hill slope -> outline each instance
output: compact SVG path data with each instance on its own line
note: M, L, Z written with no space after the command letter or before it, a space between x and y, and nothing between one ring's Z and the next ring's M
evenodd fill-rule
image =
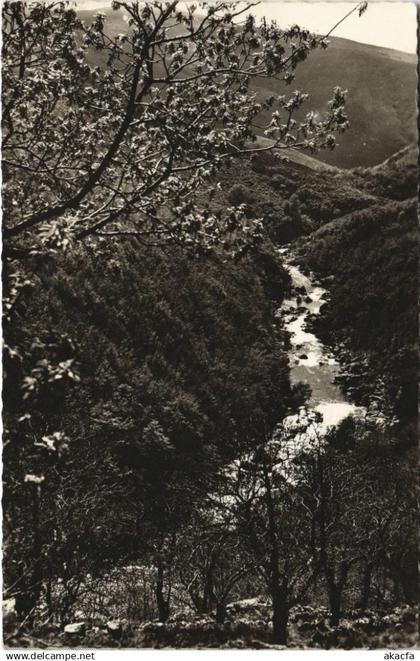
M416 197L417 148L409 145L376 167L347 170L317 168L308 156L300 162L279 162L272 153L260 153L224 169L219 192L211 204L222 207L230 203L244 205L250 216L261 217L273 241L280 244L294 240L293 249L301 265L326 281L326 287L332 296L320 315L314 320L316 334L340 356L348 377L344 384L358 403L368 404L381 382L386 381L388 396L401 420L412 420L416 410L416 247L417 236Z
M366 169L362 180L366 188L372 188L383 195L378 202L326 223L310 235L297 241L297 252L300 263L312 270L321 278L326 277L331 300L323 306L321 315L314 320L317 333L327 344L334 347L347 367L343 380L356 400L365 404L384 386L390 402L401 420L413 420L417 411L416 373L417 365L416 283L417 263L417 207L415 193L415 180L411 175L415 162L416 150L411 148L400 152L377 168Z
M332 86L337 85L348 90L347 112L350 122L350 129L338 138L339 147L333 151L320 154L318 159L340 167L370 166L379 163L416 139L416 56L338 38L332 38L327 51L314 51L305 63L296 70L296 77L291 89L299 88L310 94L310 107L322 113L326 108L326 102L331 96ZM258 82L256 87L262 92L269 92L269 88ZM277 88L271 91L277 93Z
M327 50L314 51L303 65L297 68L295 81L287 88L278 81L259 79L253 83L254 90L261 96L283 94L300 88L311 96L303 113L312 109L324 112L333 87L337 85L348 90L347 112L350 120L350 129L338 139L339 147L332 152L321 153L318 158L326 163L340 167L370 166L381 162L416 139L416 56L390 49L363 44L345 39L332 37ZM113 35L127 31L127 26L121 12L106 11L108 32ZM95 11L81 11L80 16L87 24L91 21ZM262 114L261 123L266 122L269 116ZM95 57L101 62L101 55L96 53Z

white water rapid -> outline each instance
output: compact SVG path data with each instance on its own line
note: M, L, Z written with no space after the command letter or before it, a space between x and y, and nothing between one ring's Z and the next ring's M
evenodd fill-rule
M337 424L347 416L360 410L354 404L347 402L340 388L334 383L334 379L338 372L339 365L333 356L314 334L306 330L306 323L309 315L319 315L327 293L326 290L314 284L311 279L303 274L298 267L290 263L287 257L288 249L280 249L280 253L286 260L285 265L292 279L293 293L292 298L284 301L277 314L283 318L286 330L290 333L291 348L289 352L290 370L290 376L292 384L302 382L310 386L312 392L308 405L322 414L324 428Z

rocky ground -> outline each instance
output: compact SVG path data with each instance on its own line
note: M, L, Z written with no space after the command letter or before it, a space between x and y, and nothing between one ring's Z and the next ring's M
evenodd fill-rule
M165 623L154 621L139 623L122 620L105 621L101 618L71 623L65 626L63 630L51 624L32 631L30 635L11 631L5 638L6 647L33 647L37 648L66 647L101 648L125 647L136 648L157 648L284 649L270 643L271 632L269 603L262 598L255 598L232 603L227 607L227 619L224 625L217 624L211 614L204 616L195 616L182 611ZM414 607L397 608L391 611L379 610L362 612L358 611L346 612L339 627L329 627L326 608L306 606L292 609L290 619L288 648L349 649L363 648L368 649L388 648L397 649L415 647L417 643L416 611Z

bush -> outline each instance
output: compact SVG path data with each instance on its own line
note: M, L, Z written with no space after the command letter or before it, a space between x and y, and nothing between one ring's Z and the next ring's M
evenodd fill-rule
M253 197L251 193L244 186L240 184L236 184L228 191L227 197L230 202L235 205L245 204L249 204L253 201Z

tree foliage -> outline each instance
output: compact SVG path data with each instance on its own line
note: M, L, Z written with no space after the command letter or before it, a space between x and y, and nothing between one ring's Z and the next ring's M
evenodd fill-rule
M3 6L3 109L4 235L7 246L17 247L17 239L37 250L44 244L66 247L69 237L87 237L105 229L136 232L143 236L209 246L226 234L240 244L255 233L256 225L247 223L240 211L228 208L221 218L207 213L195 205L193 192L208 184L209 177L227 159L247 151L246 143L254 141L254 121L263 107L272 108L272 118L266 130L272 137L270 148L284 144L311 150L334 145L334 132L348 126L343 110L344 94L336 87L328 114L318 123L310 112L304 121L296 122L292 116L308 97L300 91L257 103L248 86L253 78L276 78L290 85L294 70L313 49L327 44L321 39L294 25L286 31L264 21L260 27L245 9L222 1L197 10L192 4L183 12L176 2L139 4L115 1L112 7L128 16L128 32L114 38L108 35L106 16L99 13L91 25L84 25L72 8L60 2L37 3L5 2Z

